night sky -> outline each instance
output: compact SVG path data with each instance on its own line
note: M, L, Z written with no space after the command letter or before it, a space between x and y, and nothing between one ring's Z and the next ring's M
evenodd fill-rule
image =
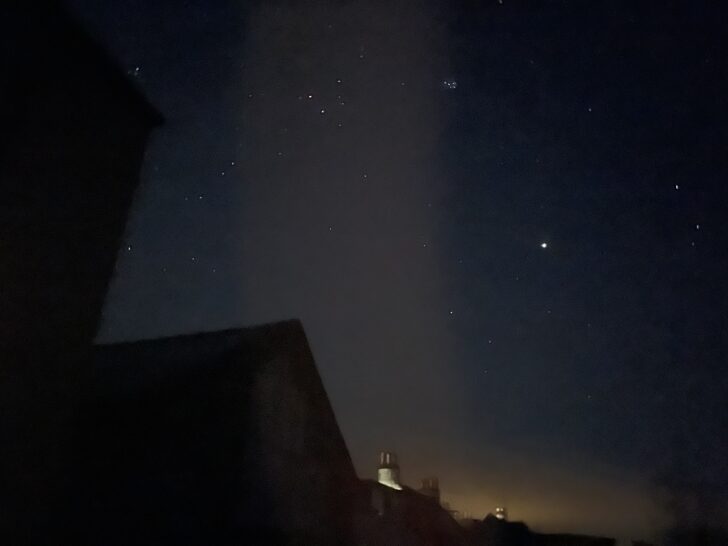
M481 517L500 503L534 528L649 538L678 513L688 522L727 521L728 466L727 274L728 74L724 8L718 2L536 1L438 2L173 0L73 1L69 3L167 119L151 140L139 190L107 306L100 340L125 340L242 326L295 317L301 318L360 477L373 477L380 448L398 452L405 483L417 487L422 476L435 474L453 507Z

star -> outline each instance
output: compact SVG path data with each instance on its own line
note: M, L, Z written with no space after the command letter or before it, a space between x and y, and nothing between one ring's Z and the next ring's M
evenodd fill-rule
M548 247L548 243L546 242L542 242L540 245L541 248L543 249L547 249Z

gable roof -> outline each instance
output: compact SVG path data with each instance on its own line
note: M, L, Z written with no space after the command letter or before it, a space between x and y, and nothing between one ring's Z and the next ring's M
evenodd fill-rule
M81 490L95 527L89 529L93 543L118 544L140 543L158 535L175 536L176 543L219 543L209 537L273 531L292 537L308 536L305 543L328 544L347 528L359 486L355 471L300 322L293 320L263 326L96 346L92 367L81 410ZM107 529L127 529L116 537L108 536ZM155 511L155 521L147 521L145 514Z

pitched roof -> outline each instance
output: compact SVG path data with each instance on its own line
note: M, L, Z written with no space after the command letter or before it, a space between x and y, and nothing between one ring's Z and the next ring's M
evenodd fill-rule
M320 381L302 324L296 319L251 327L173 336L95 345L94 373L97 387L107 394L143 389L174 377L200 371L208 374L227 366L231 357L235 357L235 366L244 366L250 369L259 367L275 356L290 355L298 357L296 363L311 363L311 370Z
M271 529L289 536L312 535L306 543L325 544L345 530L359 486L353 465L299 320L292 320L263 326L96 346L92 371L82 406L81 445L85 503L96 528L89 530L96 544L135 544L161 533L184 538L190 543L215 543L210 534L237 534ZM108 537L107 529L126 529L124 536ZM155 522L145 520L148 511L156 511Z

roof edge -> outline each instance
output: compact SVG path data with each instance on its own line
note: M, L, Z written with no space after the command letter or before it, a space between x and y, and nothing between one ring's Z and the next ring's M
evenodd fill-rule
M105 343L94 343L93 348L105 348L137 345L152 342L160 342L177 340L229 335L238 333L242 334L251 333L267 329L280 331L289 330L305 335L305 331L300 319L293 318L274 322L264 323L243 327L235 327L219 330L202 331L160 336L161 337L148 337L129 340L122 340Z

